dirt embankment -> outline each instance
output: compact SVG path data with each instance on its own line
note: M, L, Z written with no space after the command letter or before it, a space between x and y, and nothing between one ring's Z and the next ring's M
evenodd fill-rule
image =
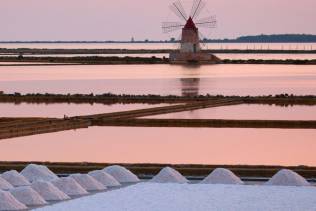
M204 176L208 175L211 171L218 167L231 169L235 173L239 176L244 177L271 177L278 171L285 168L293 170L300 174L306 178L316 178L316 167L298 166L258 166L236 165L181 165L159 164L118 164L126 167L138 175L154 175L158 173L162 168L166 166L170 166L180 171L183 175L188 176ZM0 172L7 171L13 169L20 171L27 165L30 163L33 163L45 165L53 171L58 174L85 173L94 170L103 168L115 164L109 163L60 163L38 162L0 162Z

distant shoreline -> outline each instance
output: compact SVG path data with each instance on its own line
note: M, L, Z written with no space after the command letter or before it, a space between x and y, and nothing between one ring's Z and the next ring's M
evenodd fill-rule
M115 56L107 57L101 57L97 56L85 57L78 56L74 57L20 57L0 57L0 66L35 66L58 65L134 65L157 64L172 64L168 58L146 57L119 57ZM283 60L271 60L251 59L247 60L233 59L224 59L216 64L245 64L280 65L316 65L316 59L310 60L296 60L291 59ZM202 64L208 64L210 63L204 62ZM209 64L214 64L213 62Z
M243 36L239 37L235 39L203 39L203 43L316 43L316 35L306 34L277 34L267 35L261 34L263 35ZM115 44L124 43L136 43L134 44L141 43L175 43L179 42L173 38L169 40L153 40L145 39L147 40L124 41L107 40L101 41L79 41L81 40L73 41L65 41L61 40L49 41L45 40L41 41L0 41L0 44L11 44L9 43L16 44L20 43L23 44L29 44L27 43L34 44L38 43L55 44L61 43L64 44L68 44L75 43L73 44L86 43L100 43L98 44L107 43L117 43Z

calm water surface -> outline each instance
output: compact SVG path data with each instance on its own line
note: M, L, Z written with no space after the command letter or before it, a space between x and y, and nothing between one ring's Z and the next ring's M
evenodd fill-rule
M97 162L150 163L193 164L223 164L274 165L305 165L316 166L316 157L315 155L316 143L315 139L316 135L316 130L242 129L212 129L168 128L146 128L94 127L92 128L19 138L0 141L0 160L13 161L47 161L78 162L86 161Z
M145 118L174 119L240 119L253 120L251 119L260 120L316 120L316 106L287 106L287 107L264 105L255 105L243 104L241 105L225 106L221 107L201 109L197 110L159 115L147 117Z
M179 48L179 44L169 43L107 43L11 43L13 44L0 43L0 48L18 48L51 49L175 49ZM252 49L256 50L263 49L288 50L316 50L316 43L209 43L205 44L203 48L208 49Z
M66 103L50 104L31 104L23 103L19 104L7 103L0 103L0 117L50 117L55 118L53 117L59 118L64 117L64 115L71 117L71 116L88 115L124 111L154 107L165 106L169 104L147 105L149 104L115 104L111 105L95 104L70 104Z
M119 94L134 94L185 95L207 94L240 95L262 95L286 93L301 95L316 94L316 66L312 65L299 66L297 65L208 65L196 67L192 67L172 65L105 65L103 66L40 66L0 67L0 90L9 93L17 92L26 93L88 93L105 93L109 92Z

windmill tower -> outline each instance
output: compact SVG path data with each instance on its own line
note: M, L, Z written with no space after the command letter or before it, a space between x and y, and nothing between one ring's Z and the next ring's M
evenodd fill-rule
M204 8L205 8L206 4L203 0L194 0L191 10L190 15L188 16L181 2L177 1L170 5L170 8L174 13L183 22L163 22L162 27L164 33L168 33L176 31L182 29L182 32L180 42L180 47L179 51L171 53L169 57L172 63L215 63L220 61L216 56L202 52L200 39L202 37L198 27L210 28L214 28L216 25L216 21L215 17L211 16L204 18L199 18L200 15Z

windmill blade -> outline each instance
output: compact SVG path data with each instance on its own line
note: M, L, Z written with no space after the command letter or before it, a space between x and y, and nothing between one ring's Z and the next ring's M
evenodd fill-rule
M205 36L199 31L199 32L200 46L201 44L203 48L206 48L207 46L206 42L204 41L209 39L205 38L207 37Z
M192 19L197 18L205 7L206 6L206 2L202 0L194 0L191 10L190 17L192 17Z
M164 33L167 33L179 30L185 26L182 23L178 22L163 22L162 25L162 29Z
M170 11L173 11L175 15L179 17L179 18L185 20L183 21L187 21L188 19L188 17L183 7L181 2L179 0L175 2L168 7L172 10Z
M216 28L217 24L217 21L215 16L211 16L209 17L203 18L199 20L195 23L198 27L211 28Z

